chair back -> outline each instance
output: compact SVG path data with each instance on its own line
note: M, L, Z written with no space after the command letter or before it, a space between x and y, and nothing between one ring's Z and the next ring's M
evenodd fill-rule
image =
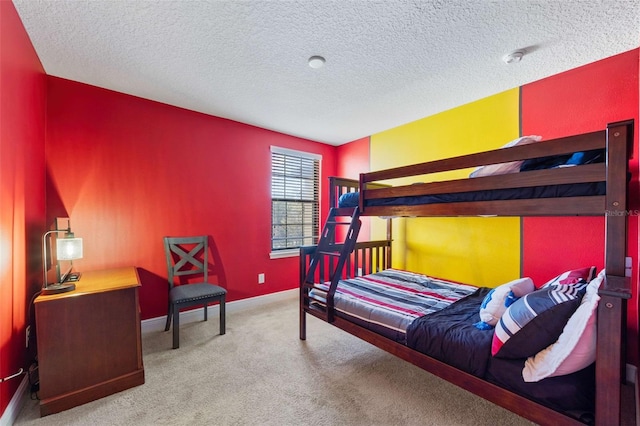
M194 276L203 276L203 282L208 282L208 236L196 236L192 237L164 237L164 242L167 264L169 288L173 288L175 277Z

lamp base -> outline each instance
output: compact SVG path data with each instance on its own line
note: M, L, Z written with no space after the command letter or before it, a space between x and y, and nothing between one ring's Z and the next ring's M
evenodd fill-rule
M70 283L66 282L64 283L58 283L48 284L46 287L42 289L41 294L44 295L49 295L63 293L75 290L76 286L75 283Z

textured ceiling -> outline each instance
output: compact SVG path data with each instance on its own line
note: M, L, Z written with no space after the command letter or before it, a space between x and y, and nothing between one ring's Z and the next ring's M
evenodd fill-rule
M640 43L640 9L638 0L337 0L232 0L197 1L193 0L13 0L47 74L65 78L321 142L339 145L594 61L636 48ZM517 48L528 50L521 63L506 65L501 57ZM306 60L314 54L326 57L325 67L312 70Z

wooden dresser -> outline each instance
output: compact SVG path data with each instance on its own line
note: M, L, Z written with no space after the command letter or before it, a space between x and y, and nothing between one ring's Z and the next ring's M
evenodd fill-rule
M135 266L110 270L83 272L74 291L55 295L39 296L35 299L36 332L39 366L40 396L40 410L41 416L59 412L144 383L144 373L142 356L139 299L140 282Z

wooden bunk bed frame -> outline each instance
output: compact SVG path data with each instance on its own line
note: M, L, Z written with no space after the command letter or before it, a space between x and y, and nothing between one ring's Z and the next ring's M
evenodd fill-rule
M330 186L331 219L327 220L318 246L303 246L300 251L300 339L306 340L306 313L319 318L431 373L534 422L541 424L581 424L578 420L416 351L334 314L333 293L339 279L376 272L391 266L391 228L388 220L387 241L356 242L360 216L463 216L486 215L513 216L565 216L588 215L605 216L605 259L606 279L599 291L596 376L595 425L620 424L624 360L625 356L626 302L631 296L630 279L625 276L625 262L627 242L627 206L628 164L633 144L633 120L609 124L605 130L561 138L551 141L490 151L380 171L361 174L358 182L334 177ZM388 197L473 191L477 190L606 181L606 195L575 197L446 203L411 206L367 206L367 201ZM606 148L606 163L517 173L506 176L495 176L392 187L376 183L384 180L507 162L590 150ZM342 244L332 240L339 216L351 216L356 236L348 236ZM314 282L332 281L325 305L316 303L308 294ZM340 193L359 190L359 207L355 209L336 208Z

